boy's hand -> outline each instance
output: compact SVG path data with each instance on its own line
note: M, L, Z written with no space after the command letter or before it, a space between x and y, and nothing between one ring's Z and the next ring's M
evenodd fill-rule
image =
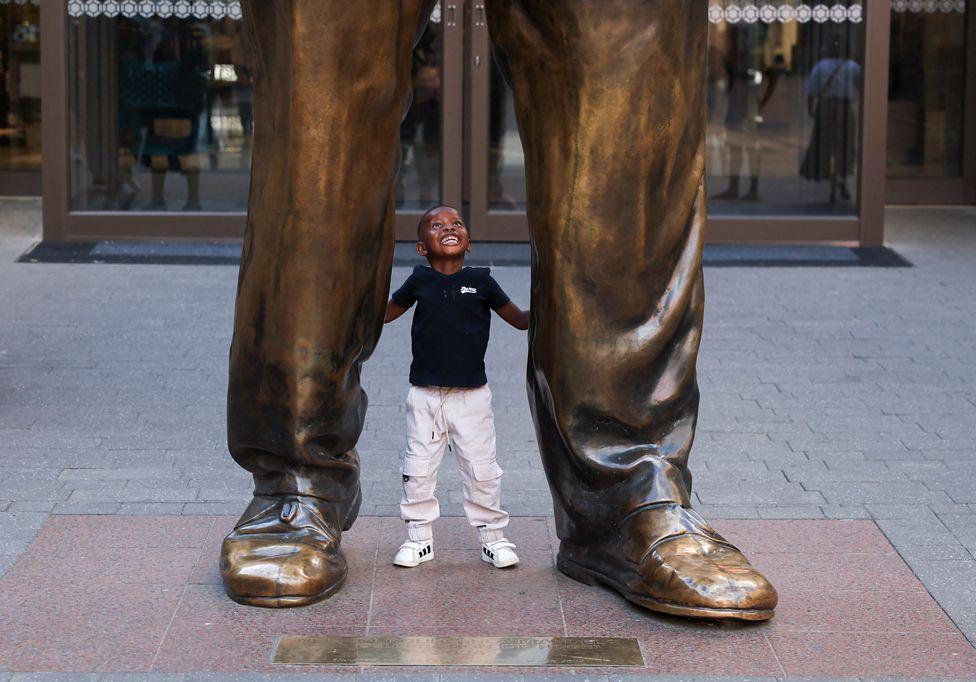
M408 309L408 308L401 306L391 299L388 304L384 320L384 323L388 323L396 319L405 313Z
M512 326L520 330L527 330L529 319L529 311L524 311L510 301L496 310L497 314L504 320Z

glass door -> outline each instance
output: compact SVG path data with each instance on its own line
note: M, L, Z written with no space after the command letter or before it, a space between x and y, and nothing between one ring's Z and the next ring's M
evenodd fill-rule
M976 18L971 4L962 0L942 3L926 3L897 1L892 3L890 42L887 137L887 198L892 203L976 203L976 163L973 138L976 134L976 93L972 92L973 56Z
M0 2L0 195L39 195L41 162L41 72L40 59L41 41L39 9L36 3L20 3Z

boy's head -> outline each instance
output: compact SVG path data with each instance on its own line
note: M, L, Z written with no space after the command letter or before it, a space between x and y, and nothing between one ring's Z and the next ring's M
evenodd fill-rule
M464 260L465 254L471 251L471 246L468 231L459 212L454 208L447 206L437 206L426 212L422 217L418 225L418 240L417 249L418 253L429 261L433 260Z

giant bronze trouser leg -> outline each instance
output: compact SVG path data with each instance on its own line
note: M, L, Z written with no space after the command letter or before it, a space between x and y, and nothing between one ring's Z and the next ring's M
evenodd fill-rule
M704 172L707 0L489 0L488 17L496 51L512 84L526 159L533 260L529 371L529 390L542 456L552 491L561 546L560 568L576 577L605 581L642 605L685 615L770 617L769 599L761 603L723 592L723 599L705 598L693 586L676 594L665 586L677 573L672 562L651 561L655 552L688 554L690 544L700 556L728 544L688 508L691 480L687 465L699 407L695 368L702 326L703 294L701 259L705 223ZM728 577L709 564L674 582L721 583Z
M338 533L355 518L359 497L359 466L355 446L362 429L367 400L360 384L360 367L372 352L381 329L388 290L394 240L394 181L399 157L399 126L408 104L412 50L435 0L244 0L245 24L255 53L255 120L252 180L231 350L228 401L228 442L232 457L255 476L255 500L224 545L222 567L227 591L237 600L271 607L309 603L337 587L346 568L338 548ZM283 548L277 555L267 547Z

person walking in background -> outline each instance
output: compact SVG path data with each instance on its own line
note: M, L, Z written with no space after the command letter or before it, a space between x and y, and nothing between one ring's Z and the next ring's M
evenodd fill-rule
M827 56L816 63L807 80L805 88L808 112L813 119L813 128L810 140L800 168L800 175L811 181L830 181L830 203L836 203L838 193L845 202L852 198L846 184L846 178L853 174L856 161L856 107L858 95L862 82L862 71L859 63L841 56L841 40L835 36L827 51Z

